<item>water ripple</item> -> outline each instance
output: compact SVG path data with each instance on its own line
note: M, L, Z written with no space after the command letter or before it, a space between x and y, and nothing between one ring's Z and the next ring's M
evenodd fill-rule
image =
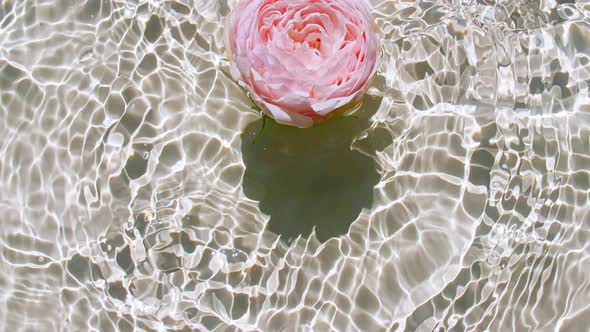
M448 0L411 2L371 0L374 15L384 35L383 63L360 113L311 130L304 137L272 123L265 124L241 89L228 78L223 42L223 21L237 1L6 0L0 4L0 205L3 218L0 233L0 330L234 330L495 331L581 331L588 326L589 267L590 113L589 5L579 1Z

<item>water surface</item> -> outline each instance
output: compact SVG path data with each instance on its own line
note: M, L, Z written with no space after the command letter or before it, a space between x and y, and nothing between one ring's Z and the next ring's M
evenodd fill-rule
M338 330L389 331L585 331L589 325L590 271L590 96L590 7L584 1L371 1L374 15L383 33L383 58L377 79L358 114L300 131L263 120L240 88L224 74L223 20L237 1L215 0L174 1L72 0L3 0L0 11L0 329L36 331Z

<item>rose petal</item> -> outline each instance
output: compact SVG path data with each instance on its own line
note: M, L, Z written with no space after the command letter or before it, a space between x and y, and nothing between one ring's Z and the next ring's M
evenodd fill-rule
M310 127L314 123L312 119L306 116L295 113L288 112L277 106L270 103L265 102L261 100L259 103L263 106L278 123L294 126L302 128Z
M227 20L226 35L226 46L231 65L230 70L233 77L249 90L255 102L279 122L304 127L328 117L330 113L353 101L366 90L377 69L378 36L376 27L370 14L370 8L365 0L242 0Z
M311 105L314 111L319 114L323 116L327 115L332 111L339 108L344 106L351 102L355 97L355 95L351 95L349 96L343 97L325 100L325 101L317 103Z

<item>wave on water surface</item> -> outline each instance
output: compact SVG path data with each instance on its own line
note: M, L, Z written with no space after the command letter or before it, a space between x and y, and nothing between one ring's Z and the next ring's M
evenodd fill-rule
M374 16L383 33L383 57L377 78L358 113L303 131L263 121L241 89L226 74L222 22L238 1L218 0L133 1L113 0L4 0L0 8L0 329L44 331L328 330L403 331L584 331L590 323L587 300L590 296L590 213L588 195L590 188L590 5L582 1L531 0L397 1L370 0Z

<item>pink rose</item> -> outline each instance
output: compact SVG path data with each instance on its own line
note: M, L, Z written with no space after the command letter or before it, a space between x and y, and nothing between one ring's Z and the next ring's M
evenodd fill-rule
M324 120L358 102L376 72L379 42L377 28L371 16L369 7L365 0L242 0L235 11L229 16L226 28L227 46L233 78L246 88L256 103L278 122L301 127L307 127Z

